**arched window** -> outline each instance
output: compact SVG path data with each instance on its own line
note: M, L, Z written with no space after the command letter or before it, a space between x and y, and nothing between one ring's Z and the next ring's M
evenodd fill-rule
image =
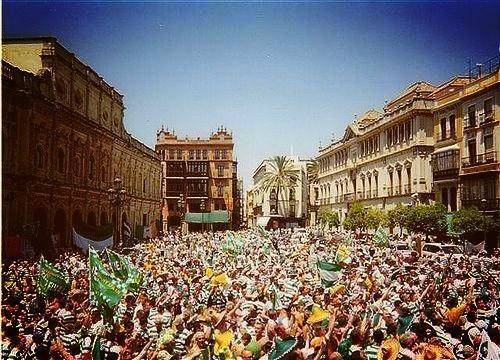
M62 148L58 148L57 155L57 168L58 172L63 173L64 173L65 169L65 154L63 149Z
M295 189L291 188L289 191L289 199L290 201L294 201L295 199Z
M217 196L219 197L223 197L223 186L221 185L220 184L217 188Z
M35 162L35 166L39 169L43 169L44 167L44 160L45 156L44 155L44 151L43 146L39 144L36 148Z
M147 182L147 178L145 177L143 180L143 193L146 193Z

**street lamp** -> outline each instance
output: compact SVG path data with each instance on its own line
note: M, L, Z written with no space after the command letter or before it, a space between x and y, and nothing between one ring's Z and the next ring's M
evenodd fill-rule
M487 201L484 197L481 201L481 205L483 216L486 216L487 202ZM483 237L484 245L486 248L486 228L484 228L483 231Z
M203 233L204 227L204 216L205 206L205 202L203 198L201 201L200 207L201 213L202 227L201 229Z
M177 203L181 218L181 236L183 232L184 219L186 204L184 196L185 195L181 193L179 196L179 198Z
M108 195L111 205L115 207L115 220L113 225L114 227L114 233L115 243L118 246L124 245L122 243L120 227L120 219L121 208L125 202L126 196L126 192L123 186L121 178L118 177L114 179L113 188L108 189Z

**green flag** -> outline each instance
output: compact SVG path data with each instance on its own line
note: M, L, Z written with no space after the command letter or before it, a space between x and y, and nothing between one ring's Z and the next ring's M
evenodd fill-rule
M113 251L109 249L106 249L106 253L114 276L122 280L126 280L127 276L127 270L125 262L121 255L120 255Z
M339 264L322 261L318 261L317 264L321 281L324 286L327 287L333 286L337 281L340 276L340 270L343 268Z
M387 247L389 242L388 237L388 235L386 231L380 227L379 227L375 233L373 237L373 242L377 245L383 247Z
M130 263L129 259L109 249L106 250L113 275L117 278L124 281L126 289L133 292L137 292L142 284L142 274Z
M101 346L100 339L98 335L95 335L92 347L92 360L101 360Z
M125 285L128 290L132 292L138 292L142 284L143 279L142 274L137 268L132 265L128 259L124 259L126 260L127 277L125 283Z
M266 243L264 243L262 247L262 251L265 255L269 255L270 253L269 245L266 241Z
M256 227L259 235L264 238L268 238L269 236L268 232L260 225L256 225L258 226Z
M37 287L38 293L45 297L54 292L64 292L68 290L70 285L68 276L60 270L56 268L42 257L39 264L39 271L37 281Z
M95 250L89 248L89 260L90 282L90 293L91 299L104 308L112 309L119 303L125 292L125 284L111 274L105 269L99 256Z
M229 231L226 235L226 239L224 244L223 244L222 248L224 252L233 253L235 252L236 248L235 242L234 241L233 234L230 232Z

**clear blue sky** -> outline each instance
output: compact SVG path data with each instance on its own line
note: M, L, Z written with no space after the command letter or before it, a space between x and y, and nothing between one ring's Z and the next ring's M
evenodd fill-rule
M136 137L153 147L156 130L163 124L183 135L206 137L222 123L234 132L240 173L248 186L253 169L263 158L275 154L289 153L292 145L294 153L306 157L314 156L320 140L327 144L332 132L341 137L347 123L369 108L378 107L414 81L425 80L438 84L457 74L464 74L469 58L474 63L498 54L500 38L500 2L482 3L363 3L350 4L334 3L254 3L248 4L228 3L147 3L15 3L3 1L3 36L55 36L68 48L88 63L126 97L125 127Z

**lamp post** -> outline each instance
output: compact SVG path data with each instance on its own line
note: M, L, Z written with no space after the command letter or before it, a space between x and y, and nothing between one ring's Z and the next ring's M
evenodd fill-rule
M115 209L115 220L113 225L114 229L114 234L115 244L118 246L124 245L122 243L120 227L121 220L120 219L121 208L125 201L126 196L126 192L123 186L121 178L118 177L114 179L113 188L108 189L108 196L111 204Z
M203 198L201 201L200 207L201 213L201 222L202 220L201 225L202 223L201 229L203 233L204 229L204 216L205 206L205 202Z
M177 203L181 218L181 235L183 234L184 230L184 220L186 205L184 194L180 193L179 198Z
M481 201L481 205L483 216L486 216L487 202L487 201L484 197ZM486 229L487 228L483 229L483 239L484 245L486 248Z

